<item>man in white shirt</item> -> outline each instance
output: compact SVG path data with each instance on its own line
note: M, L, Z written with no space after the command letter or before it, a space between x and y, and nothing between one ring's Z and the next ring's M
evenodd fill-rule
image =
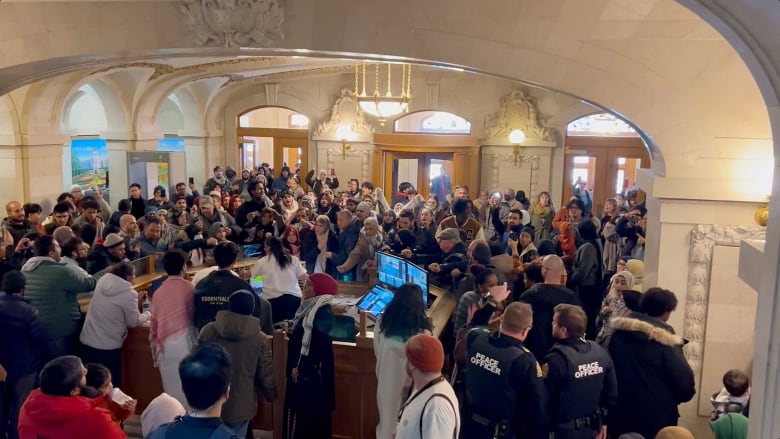
M460 422L458 402L452 387L441 374L444 361L444 354L442 344L437 338L423 333L410 338L404 347L407 359L407 372L413 379L413 390L411 395L402 407L396 431L395 439L455 439L459 436Z

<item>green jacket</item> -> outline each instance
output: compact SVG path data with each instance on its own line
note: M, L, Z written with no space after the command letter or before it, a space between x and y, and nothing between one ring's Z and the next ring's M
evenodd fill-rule
M26 279L25 296L38 310L40 319L51 339L62 338L73 334L79 330L79 323L81 316L77 300L77 294L94 290L96 283L95 279L82 270L64 263L56 262L48 257L33 257L24 264L21 270Z
M218 311L215 321L204 326L199 335L199 343L216 343L224 347L231 356L232 370L230 397L222 408L222 420L227 423L236 423L253 419L257 410L256 389L261 390L269 402L273 402L277 396L277 389L273 377L271 343L267 336L260 329L259 321L256 317L235 313L228 310Z

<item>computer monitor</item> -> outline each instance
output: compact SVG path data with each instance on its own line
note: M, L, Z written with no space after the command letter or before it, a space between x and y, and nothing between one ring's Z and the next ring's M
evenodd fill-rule
M389 289L395 290L405 283L412 283L417 285L423 290L423 302L427 308L428 302L428 274L425 269L412 263L404 258L387 253L381 252L376 252L377 277L378 283Z
M246 244L242 246L243 254L243 258L246 259L252 258L261 257L264 249L262 244Z
M399 288L406 280L406 260L387 253L377 252L376 255L377 277L379 282L389 288Z
M378 284L377 284L363 297L357 305L360 310L364 311L375 320L379 318L393 298L393 292L390 290Z
M263 289L263 276L261 275L256 275L258 276L251 277L250 280L250 284L255 293L260 297L262 297Z
M405 260L406 266L406 278L405 282L414 284L420 287L423 292L423 303L428 307L428 295L429 291L428 280L428 272L423 268Z

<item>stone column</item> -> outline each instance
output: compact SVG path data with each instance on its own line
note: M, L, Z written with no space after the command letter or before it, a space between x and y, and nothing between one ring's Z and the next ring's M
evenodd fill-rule
M0 145L0 169L4 170L0 176L0 206L4 207L9 201L18 201L22 202L27 201L26 195L28 191L26 187L29 180L25 175L23 163L23 147L19 145Z
M749 438L754 439L776 438L780 437L780 419L777 415L780 410L780 318L780 246L780 177L780 164L776 163L774 168L773 195L770 204L769 221L764 249L761 281L758 300L755 331L755 348L753 364Z
M219 144L218 139L212 139L201 137L184 137L185 144L187 171L188 177L194 178L197 187L202 187L210 174L209 170L214 166L209 166L209 162L206 161L208 154L207 144ZM240 175L241 170L237 168L237 173ZM173 185L179 182L172 182Z
M67 189L63 187L63 174L65 167L63 163L64 148L69 144L69 137L62 134L41 134L39 135L24 135L22 139L24 145L22 149L22 165L23 173L28 184L24 192L24 199L42 204L44 208L44 212L54 204L58 195Z

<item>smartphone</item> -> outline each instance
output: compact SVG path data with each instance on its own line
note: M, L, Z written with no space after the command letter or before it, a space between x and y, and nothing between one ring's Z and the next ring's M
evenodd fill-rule
M194 184L194 179L193 177L189 177L188 180L189 184Z
M165 198L167 196L167 192L165 188L164 188L160 190L161 197Z
M335 176L335 168L331 168L330 171L332 176Z

